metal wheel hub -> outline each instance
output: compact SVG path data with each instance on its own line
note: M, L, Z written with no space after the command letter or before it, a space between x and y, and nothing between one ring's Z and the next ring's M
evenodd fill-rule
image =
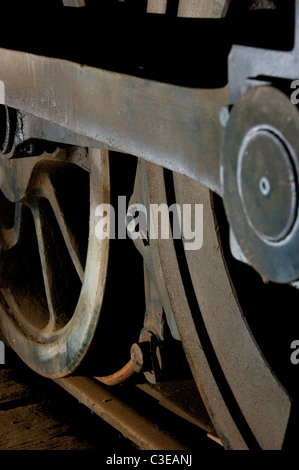
M252 228L261 239L272 242L278 242L286 238L294 224L296 216L297 195L296 184L296 175L293 168L290 154L281 139L273 132L262 129L253 132L245 138L244 145L239 155L238 172L238 188L247 221Z
M298 145L295 138L299 127L298 111L282 93L272 87L260 87L249 91L242 97L232 111L226 131L222 157L224 202L232 230L244 257L264 278L276 282L286 283L296 280L299 275L299 261L294 254L298 252L298 182Z

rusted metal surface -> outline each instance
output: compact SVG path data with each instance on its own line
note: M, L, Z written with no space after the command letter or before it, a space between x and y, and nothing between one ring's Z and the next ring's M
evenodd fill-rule
M136 343L134 343L131 348L130 352L132 361L134 366L134 369L137 373L141 372L144 367L144 361L145 363L144 356L144 351L143 353L141 346Z
M144 374L146 378L150 383L155 384L160 380L163 367L163 363L161 355L161 344L158 337L149 330L143 329L140 335L139 340L139 346L143 354L143 366L141 370Z
M120 384L126 380L127 380L134 374L135 370L134 365L132 360L130 360L123 368L116 372L108 376L97 377L93 377L97 380L106 385L113 386Z

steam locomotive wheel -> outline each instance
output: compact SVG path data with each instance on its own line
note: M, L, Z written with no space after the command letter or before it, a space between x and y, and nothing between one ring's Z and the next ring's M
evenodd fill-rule
M175 174L174 181L178 203L191 204L200 200L204 205L205 216L204 221L204 245L199 251L185 251L186 269L189 273L192 286L185 282L185 286L189 293L189 303L201 342L212 371L225 402L226 407L234 421L247 446L252 449L279 449L283 447L291 409L291 397L278 378L282 378L275 366L277 361L272 361L273 353L278 343L266 344L270 326L267 320L262 318L263 308L267 305L273 316L270 335L277 336L277 314L281 305L279 290L280 286L266 286L258 275L251 273L251 268L238 263L234 264L225 243L224 213L218 209L213 196L205 189ZM237 279L241 277L244 284L248 282L252 290L259 293L258 306L248 299L251 295ZM288 358L281 348L281 356L285 361L285 369L288 364ZM239 295L240 283L243 288L243 293Z
M100 314L106 278L109 244L108 239L100 240L95 235L95 208L102 203L110 203L108 152L73 148L67 151L62 150L53 155L43 154L42 156L10 161L1 155L1 236L0 268L1 272L0 303L1 307L0 326L10 345L31 368L42 375L54 378L64 376L72 372L82 360L93 338Z
M185 250L184 241L158 239L155 248L159 253L151 256L163 275L159 283L161 296L166 314L171 309L191 369L199 390L219 437L227 449L280 449L287 446L295 410L294 399L296 393L290 369L289 350L296 321L297 292L292 287L273 284L265 285L262 279L248 266L233 259L228 245L229 231L223 207L216 197L200 184L182 175L170 173L154 165L141 163L141 181L147 181L148 187L142 192L146 203L171 205L176 202L183 213L184 205L203 204L204 219L203 224L203 245L201 249ZM281 311L290 312L282 325ZM169 296L165 302L165 290Z
M208 189L184 176L171 173L151 164L143 164L142 181L147 177L149 202L153 204L179 204L182 214L186 205L203 204L204 217L203 232L203 246L194 250L184 250L186 239L176 240L159 239L156 244L162 276L159 283L161 294L165 283L168 299L162 303L166 312L170 303L184 350L195 380L219 437L227 449L281 449L284 443L290 417L292 401L283 381L290 358L284 357L284 365L278 353L275 359L275 340L277 349L277 337L282 339L282 325L277 320L281 306L279 286L266 286L255 272L252 276L251 268L235 260L234 273L230 272L232 260L228 260L230 251L225 246L225 216L217 206L213 195ZM246 283L247 278L260 297L260 305L254 305L247 290L239 295L240 277ZM272 317L271 341L267 340L267 330L269 323L261 318L263 308L268 304ZM289 286L289 293L297 294L293 288ZM253 306L256 310L256 316L252 311ZM163 301L166 295L160 294Z

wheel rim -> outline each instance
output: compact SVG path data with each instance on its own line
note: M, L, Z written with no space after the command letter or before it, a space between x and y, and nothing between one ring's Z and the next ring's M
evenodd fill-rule
M143 197L148 198L147 203L158 204L167 203L169 207L175 202L183 209L183 204L204 204L204 244L201 249L194 251L184 251L182 241L158 239L156 244L162 276L159 280L160 298L165 300L164 285L192 373L219 436L226 448L243 449L279 449L283 446L291 410L291 398L265 359L263 351L257 343L243 313L227 267L212 198L210 191L198 183L178 174L172 174L151 164L143 164L143 180L147 178L148 184ZM163 305L166 312L169 307L164 300Z
M208 190L185 178L175 175L175 187L178 203L204 203L204 236L205 244L203 248L196 252L186 252L185 254L199 308L211 343L232 395L238 406L237 410L231 408L231 412L250 448L275 449L282 448L290 414L291 401L289 396L266 361L263 354L256 341L243 313L227 267L219 234L219 229L212 200ZM188 197L186 192L188 187Z
M2 190L11 200L10 202L2 193L2 201L14 211L14 227L2 227L1 274L2 283L0 299L2 313L0 319L0 326L8 341L22 359L33 369L45 376L60 377L71 373L81 362L87 351L95 332L101 310L106 280L109 244L109 239L99 240L95 235L95 208L102 203L110 202L108 153L92 149L88 153L88 159L84 157L79 161L75 149L65 160L65 155L62 151L54 159L43 156L26 163L24 159L2 167L6 182ZM9 184L17 173L28 174L15 191ZM17 263L21 264L17 274L11 276L9 266ZM26 279L23 272L32 274L34 281ZM26 253L21 259L20 254L30 247L30 257ZM85 167L87 161L89 165L89 173ZM28 269L28 262L33 265Z

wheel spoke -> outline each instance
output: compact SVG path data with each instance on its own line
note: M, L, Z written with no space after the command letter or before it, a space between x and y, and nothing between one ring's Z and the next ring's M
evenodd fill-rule
M40 258L47 301L49 312L49 322L46 328L53 329L56 323L55 306L54 308L55 303L54 292L52 287L53 285L52 273L49 262L48 257L49 252L48 250L49 246L46 240L45 235L45 231L43 226L41 214L38 206L36 205L30 208L33 215L38 246Z
M1 250L0 269L1 278L0 295L0 326L12 347L31 368L45 376L58 378L72 373L85 357L95 333L102 308L107 276L109 241L98 239L95 235L95 209L99 203L110 203L110 183L108 151L71 149L71 156L56 155L43 155L39 158L27 159L28 167L21 158L7 167L6 187L0 190L0 246Z
M68 251L73 263L77 273L81 282L83 282L84 274L84 270L82 262L79 255L79 249L74 236L67 223L62 210L59 203L56 195L55 190L49 178L46 178L44 182L43 188L43 192L45 196L49 202L52 208Z

